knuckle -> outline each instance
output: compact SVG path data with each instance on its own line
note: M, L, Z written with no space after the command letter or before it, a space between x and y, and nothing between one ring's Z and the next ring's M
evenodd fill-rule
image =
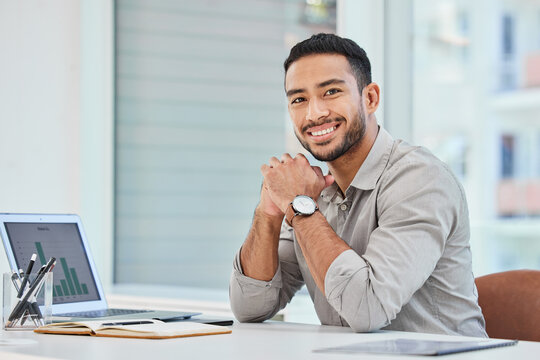
M300 153L296 155L294 159L300 162L305 162L303 163L307 162L307 158L302 154Z

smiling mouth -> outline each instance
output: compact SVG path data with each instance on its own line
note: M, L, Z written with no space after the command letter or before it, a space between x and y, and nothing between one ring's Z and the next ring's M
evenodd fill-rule
M321 137L327 138L341 125L339 124L335 124L335 125L322 129L318 129L315 131L307 131L308 135L315 138L323 138Z
M336 130L337 126L334 126L332 127L324 130L312 132L310 134L313 136L319 136L327 134L332 132Z

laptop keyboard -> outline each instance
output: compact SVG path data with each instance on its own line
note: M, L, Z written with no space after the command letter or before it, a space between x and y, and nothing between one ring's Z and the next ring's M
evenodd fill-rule
M131 314L135 314L148 312L152 312L152 310L128 309L109 308L111 309L96 310L92 311L80 312L65 313L61 314L55 314L55 316L68 317L80 317L93 318L110 316Z

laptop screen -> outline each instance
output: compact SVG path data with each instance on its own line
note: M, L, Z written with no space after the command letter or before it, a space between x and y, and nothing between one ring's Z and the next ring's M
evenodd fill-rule
M37 272L39 268L47 262L50 257L56 257L56 265L53 270L53 304L58 304L78 302L100 300L98 291L82 241L77 223L25 223L5 222L5 227L17 265L24 270L33 254L37 254L37 259L32 272Z

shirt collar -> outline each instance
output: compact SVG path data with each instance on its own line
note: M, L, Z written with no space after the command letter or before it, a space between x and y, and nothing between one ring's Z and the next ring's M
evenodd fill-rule
M374 189L376 184L380 177L388 162L394 141L393 137L383 128L379 126L379 131L375 141L369 153L351 183L351 186L363 190L370 190Z
M374 189L376 184L388 162L392 148L394 139L384 128L380 127L375 141L368 155L361 166L350 185L355 188L363 190L370 190ZM333 183L332 185L322 191L321 195L324 200L331 201L335 198L338 193L338 187L336 183Z

